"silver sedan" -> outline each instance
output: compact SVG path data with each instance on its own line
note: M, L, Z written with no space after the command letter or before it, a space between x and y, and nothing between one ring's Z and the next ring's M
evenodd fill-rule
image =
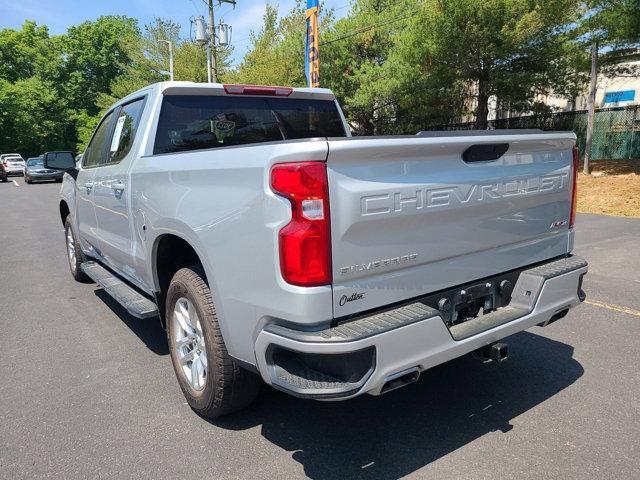
M32 157L27 160L24 172L25 181L29 184L35 181L49 181L54 180L61 183L64 171L45 168L42 157Z

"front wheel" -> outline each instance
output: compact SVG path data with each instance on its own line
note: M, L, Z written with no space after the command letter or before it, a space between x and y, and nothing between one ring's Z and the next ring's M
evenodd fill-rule
M81 248L75 236L72 225L70 216L67 216L64 226L65 226L65 239L68 261L71 273L75 280L81 282L85 283L90 280L82 270L80 266L84 259Z
M261 381L258 376L244 369L229 355L221 333L212 299L211 292L206 282L203 270L199 267L181 268L174 276L168 289L166 307L167 331L171 360L182 391L192 409L203 417L214 418L237 411L249 405L255 398L259 390Z

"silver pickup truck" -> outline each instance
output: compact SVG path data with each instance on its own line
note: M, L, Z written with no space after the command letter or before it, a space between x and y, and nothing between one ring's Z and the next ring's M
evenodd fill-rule
M136 318L159 317L167 332L171 359L182 391L193 410L209 418L238 410L253 401L262 380L280 390L304 398L342 400L365 393L379 395L415 381L423 370L469 353L498 363L508 355L504 337L537 325L544 326L561 318L585 297L581 287L588 263L573 255L577 159L574 133L529 131L422 133L413 136L353 137L331 90L169 82L151 85L119 101L104 115L78 165L70 152L47 152L44 163L51 168L66 169L59 204L71 273L78 281L94 280Z

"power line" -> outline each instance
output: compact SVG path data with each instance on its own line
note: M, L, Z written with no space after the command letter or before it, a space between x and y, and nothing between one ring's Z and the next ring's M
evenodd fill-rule
M196 14L200 14L201 13L198 9L194 1L195 0L189 0L189 1L192 5L196 13Z
M405 15L398 16L391 19L364 27L362 27L348 34L326 41L318 43L321 46L326 45L352 37L376 28L387 25L409 18L413 14L407 14Z
M333 7L332 10L334 11L338 11L343 9L348 8L352 6L351 4L348 4L341 7Z

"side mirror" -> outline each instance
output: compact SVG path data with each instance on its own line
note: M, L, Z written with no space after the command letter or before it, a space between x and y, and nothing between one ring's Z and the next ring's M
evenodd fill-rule
M72 170L76 168L75 159L73 153L69 151L58 151L54 152L48 152L44 154L44 160L43 158L44 167L59 170Z

